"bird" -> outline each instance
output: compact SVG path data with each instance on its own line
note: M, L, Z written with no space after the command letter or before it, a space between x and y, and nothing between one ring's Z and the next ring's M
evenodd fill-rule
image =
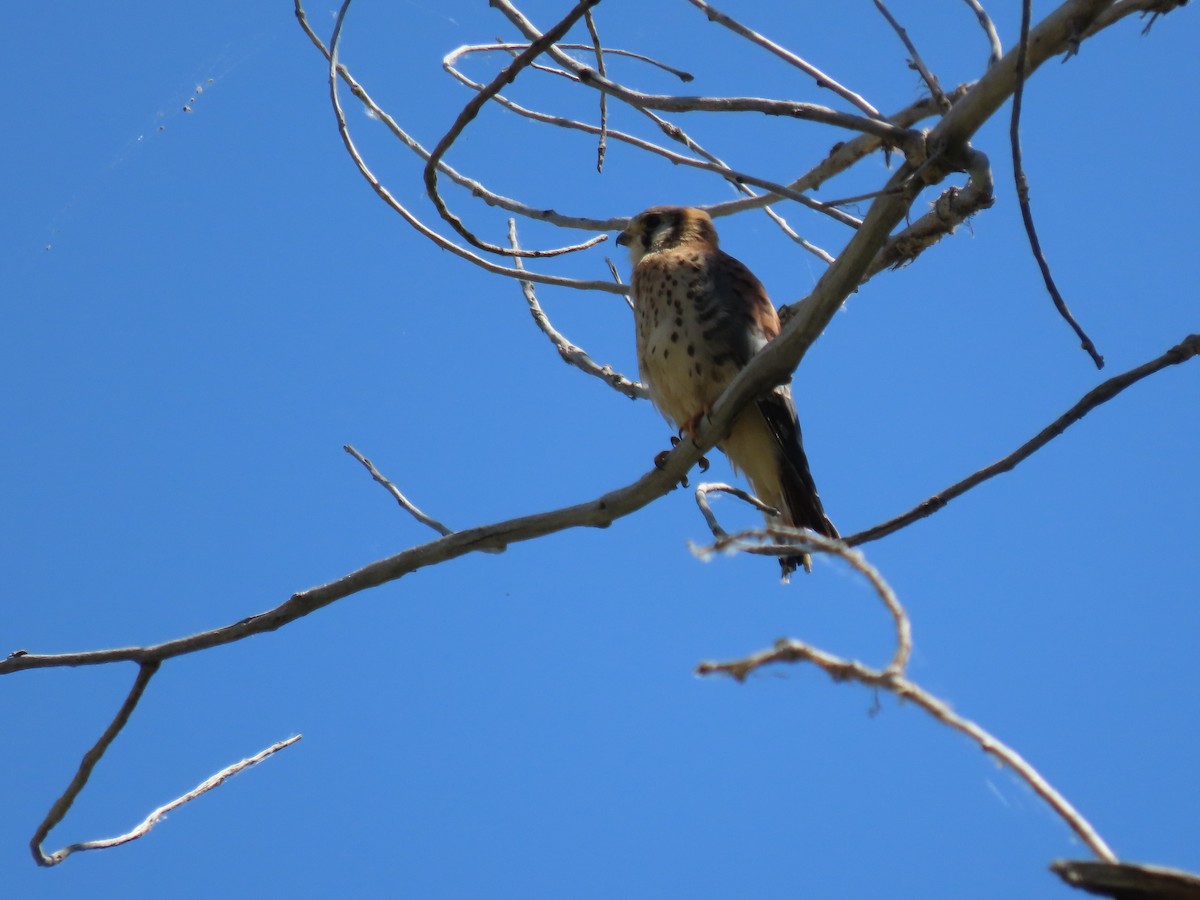
M780 318L763 285L743 263L721 250L711 215L696 207L654 206L634 216L615 241L628 248L633 267L632 282L639 372L657 409L682 434L694 435L702 418L709 414L718 397L753 356L780 333ZM743 410L718 446L737 472L743 472L760 500L778 511L778 516L764 515L768 525L780 523L836 539L839 535L820 500L802 444L801 430L788 385L779 385ZM799 566L812 571L808 553L779 557L784 583Z

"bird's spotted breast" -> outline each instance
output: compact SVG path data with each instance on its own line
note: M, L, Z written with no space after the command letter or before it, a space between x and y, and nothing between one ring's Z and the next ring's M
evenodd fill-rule
M642 377L647 383L656 406L678 426L690 421L710 408L737 370L726 348L722 346L720 329L713 327L721 312L713 297L713 285L702 255L690 250L682 252L661 252L646 256L634 271L633 286L636 304L638 362Z

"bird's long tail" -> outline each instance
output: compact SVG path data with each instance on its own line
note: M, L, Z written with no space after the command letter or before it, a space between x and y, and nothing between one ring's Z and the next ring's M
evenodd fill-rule
M758 401L758 408L777 443L779 458L779 476L781 496L778 500L784 523L794 527L809 529L825 537L836 538L840 536L837 529L826 514L815 485L803 447L801 432L796 414L789 398L785 394L775 393ZM788 580L797 567L802 566L811 572L811 557L807 554L779 558L784 580Z

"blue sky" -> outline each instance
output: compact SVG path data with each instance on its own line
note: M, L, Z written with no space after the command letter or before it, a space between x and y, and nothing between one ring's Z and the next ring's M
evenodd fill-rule
M742 685L692 676L697 661L738 657L788 635L872 664L887 661L891 628L864 582L832 562L782 588L773 562L751 557L696 561L687 547L707 534L688 491L678 491L604 531L577 531L440 566L340 602L276 633L168 663L47 848L117 834L224 766L297 732L301 743L173 814L144 840L37 870L27 840L123 698L134 676L130 666L24 672L5 679L0 872L13 897L215 896L603 897L740 896L786 888L806 896L1069 897L1045 865L1088 853L1024 785L918 710L801 667L764 670ZM375 197L344 155L329 108L324 64L283 4L26 4L9 15L19 88L7 92L0 343L4 586L0 651L60 652L156 642L235 621L429 537L340 448L352 442L431 514L459 528L582 501L638 478L669 437L655 412L566 367L531 323L517 284L489 276L420 239ZM1054 312L1026 246L1011 186L1006 113L976 136L997 174L997 204L907 269L879 276L855 295L804 360L795 387L812 466L831 517L848 533L890 517L1020 445L1102 379L1151 359L1199 328L1191 266L1199 185L1185 152L1196 143L1197 17L1183 10L1141 37L1136 20L1119 25L1030 82L1022 135L1040 234L1065 296L1109 362L1098 374ZM916 634L910 676L1010 743L1069 797L1123 858L1200 870L1194 685L1200 362L1161 372L1093 413L1033 459L866 551L908 605ZM600 219L663 202L710 203L730 197L726 186L611 145L604 174L594 172L595 143L486 111L451 151L451 163L507 195ZM342 57L385 108L432 146L471 95L439 70L445 52L514 32L482 4L407 1L352 9ZM695 72L691 91L834 101L784 64L753 51L681 3L600 5L596 17L605 40ZM921 95L903 48L870 5L807 4L789 21L760 2L739 5L740 16L891 112ZM785 181L846 135L798 122L710 119L679 122L737 167ZM898 1L890 5L946 86L980 75L987 50L969 9ZM754 269L779 304L805 296L822 270L759 213L719 222L724 246ZM630 312L617 296L540 289L554 324L598 359L635 374ZM418 164L358 108L349 108L356 139L397 196L427 217ZM595 97L522 76L511 96L565 114L595 117ZM505 217L453 189L446 197L480 234L503 241ZM781 208L800 232L836 252L848 235L796 207ZM604 279L612 242L542 270ZM880 186L888 174L877 158L825 198ZM646 90L671 90L666 77L614 62L618 74ZM991 4L1006 48L1015 41L1018 3ZM521 8L547 26L566 5L540 2ZM753 515L718 500L727 526L753 525ZM562 240L542 227L521 226L527 246ZM333 10L310 7L312 23L328 35ZM495 62L477 58L468 71L485 80ZM645 128L614 109L615 126Z

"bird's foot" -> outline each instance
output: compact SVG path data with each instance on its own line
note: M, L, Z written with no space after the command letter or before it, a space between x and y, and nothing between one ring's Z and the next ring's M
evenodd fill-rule
M667 458L674 448L680 444L681 440L680 436L672 436L670 440L671 444L671 450L664 450L657 454L654 459L654 464L656 468L662 468L665 464ZM702 456L699 460L699 468L702 473L707 471L710 465L708 460ZM680 485L686 488L690 485L686 475L681 478Z
M682 437L685 433L693 439L700 420L706 414L703 410L685 423L680 429L677 436L671 438L672 447L678 446ZM699 468L701 473L707 472L711 464L703 454L698 461Z

